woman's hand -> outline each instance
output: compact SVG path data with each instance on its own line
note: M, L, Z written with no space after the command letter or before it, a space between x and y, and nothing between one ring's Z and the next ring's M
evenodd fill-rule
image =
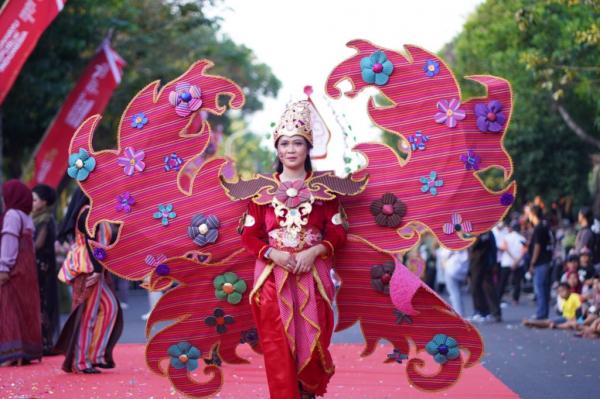
M269 255L269 259L273 261L277 265L283 268L289 272L293 271L294 265L295 267L296 262L294 258L290 253L283 251L278 250L273 248Z
M9 280L9 273L7 272L0 272L0 286L1 286Z
M293 274L302 274L310 271L315 262L315 258L320 255L326 252L326 248L321 244L317 245L307 249L295 254L295 266L293 270Z
M92 287L93 285L97 284L100 277L100 273L95 272L91 274L86 278L85 283L86 288Z

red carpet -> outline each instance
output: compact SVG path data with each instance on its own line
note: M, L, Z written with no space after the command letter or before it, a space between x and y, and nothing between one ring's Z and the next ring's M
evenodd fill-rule
M143 344L123 344L117 346L115 356L118 368L106 371L99 375L66 374L59 370L63 357L44 358L42 363L29 366L0 368L0 397L25 399L50 398L65 398L69 399L84 398L185 398L171 388L167 379L151 373L145 366ZM381 363L391 350L389 346L382 346L372 355L366 358L358 357L363 345L351 344L334 344L331 349L336 365L336 373L329 386L329 391L325 398L370 398L432 398L436 397L457 398L488 398L492 399L515 398L519 397L482 366L467 369L458 383L447 391L432 393L421 392L408 385L405 378L404 365ZM255 366L238 366L224 365L225 383L223 390L216 398L268 398L261 356L252 353L246 345L238 349L241 356L250 359Z

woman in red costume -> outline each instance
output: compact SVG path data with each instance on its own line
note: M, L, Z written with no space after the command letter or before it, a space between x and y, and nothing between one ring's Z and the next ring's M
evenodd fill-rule
M310 120L310 108L307 100L288 105L275 132L274 139L277 155L277 171L273 176L279 186L270 203L261 205L251 202L244 220L242 238L245 248L257 256L254 285L250 298L264 358L271 399L286 399L313 398L326 392L327 385L334 372L334 366L328 349L334 326L332 305L334 294L334 287L330 278L330 271L335 250L344 245L346 238L341 207L337 198L327 201L315 200L307 186L313 176L309 152L312 147L312 134Z

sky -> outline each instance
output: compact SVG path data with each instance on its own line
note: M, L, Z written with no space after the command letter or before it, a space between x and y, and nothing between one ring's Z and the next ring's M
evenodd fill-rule
M334 100L326 97L324 89L327 76L337 64L355 53L344 44L353 39L366 39L377 45L398 50L405 44L414 44L434 52L439 50L461 31L464 22L483 0L377 0L373 1L337 0L224 0L223 4L217 6L213 11L223 18L222 31L236 42L252 49L258 61L268 65L283 84L277 98L265 98L264 110L251 115L247 121L249 130L259 134L273 130L270 126L272 122L277 122L287 103L306 98L303 92L304 85L313 85L312 99L332 134L327 160L313 162L317 170L334 170L343 175L344 137L338 121L351 125L358 142L371 141L377 138L378 129L374 128L367 114L367 99L377 91L364 91L354 99L345 98ZM350 84L339 86L348 91ZM350 148L356 143L349 139Z

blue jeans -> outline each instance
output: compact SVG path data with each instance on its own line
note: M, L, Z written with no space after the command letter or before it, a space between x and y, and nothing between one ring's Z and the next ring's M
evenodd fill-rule
M534 274L533 278L534 282L534 287L536 295L536 319L540 320L548 318L549 314L550 290L551 286L551 264L541 264L534 267Z

